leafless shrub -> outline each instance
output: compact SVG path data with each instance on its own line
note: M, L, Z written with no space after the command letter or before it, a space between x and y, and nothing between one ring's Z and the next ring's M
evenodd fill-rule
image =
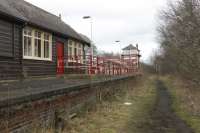
M170 3L167 10L161 11L160 16L161 21L159 27L158 26L159 40L161 45L161 49L163 50L161 55L155 58L155 62L159 63L160 68L163 73L167 73L171 72L179 75L186 79L192 80L198 84L200 83L200 0L179 0L178 2Z

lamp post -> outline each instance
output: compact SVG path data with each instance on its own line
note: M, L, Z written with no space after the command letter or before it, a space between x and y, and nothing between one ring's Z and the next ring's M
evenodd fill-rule
M114 42L117 43L120 45L120 53L119 51L120 57L120 74L122 74L122 63L121 65L122 61L122 59L121 55L122 57L121 52L121 43L119 42L122 42L118 40Z
M93 21L91 20L93 20L91 16L83 16L83 19L90 19L91 23L90 21L91 25L90 29L91 28L90 30L92 31L90 31L91 33L91 38L90 36L91 42L91 55L93 59L94 51L92 50L94 50L92 42L93 38Z
M118 40L114 42L117 43L120 45L120 54L119 52L120 56L120 62L121 60L121 43L119 42L122 42Z
M91 42L90 55L91 53L90 58L90 63L89 74L91 75L93 73L92 70L93 64L93 60L94 56L93 58L94 54L94 48L92 43L93 37L93 24L92 17L90 16L83 16L83 19L90 19L91 27L90 26L91 30L91 36L90 40L91 38Z

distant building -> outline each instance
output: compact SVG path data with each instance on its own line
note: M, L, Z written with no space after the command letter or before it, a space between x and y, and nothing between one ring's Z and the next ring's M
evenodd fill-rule
M128 63L128 65L134 67L134 69L138 70L140 65L140 59L141 55L140 54L140 50L138 48L138 44L135 46L134 47L131 43L130 45L122 49L122 57L121 57L123 61Z

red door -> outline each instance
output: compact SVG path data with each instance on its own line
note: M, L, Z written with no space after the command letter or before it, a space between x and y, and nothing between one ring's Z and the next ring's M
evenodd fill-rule
M64 45L61 43L57 43L57 74L62 75L60 74L64 74Z

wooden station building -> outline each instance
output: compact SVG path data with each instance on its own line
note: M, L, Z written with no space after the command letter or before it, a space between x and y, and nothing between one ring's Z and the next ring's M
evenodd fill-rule
M9 79L15 79L27 77L40 76L47 76L60 74L64 74L70 71L64 66L71 60L68 55L75 55L79 53L84 54L85 47L90 47L90 40L84 36L79 34L61 19L61 16L56 16L23 0L0 0L0 80Z

